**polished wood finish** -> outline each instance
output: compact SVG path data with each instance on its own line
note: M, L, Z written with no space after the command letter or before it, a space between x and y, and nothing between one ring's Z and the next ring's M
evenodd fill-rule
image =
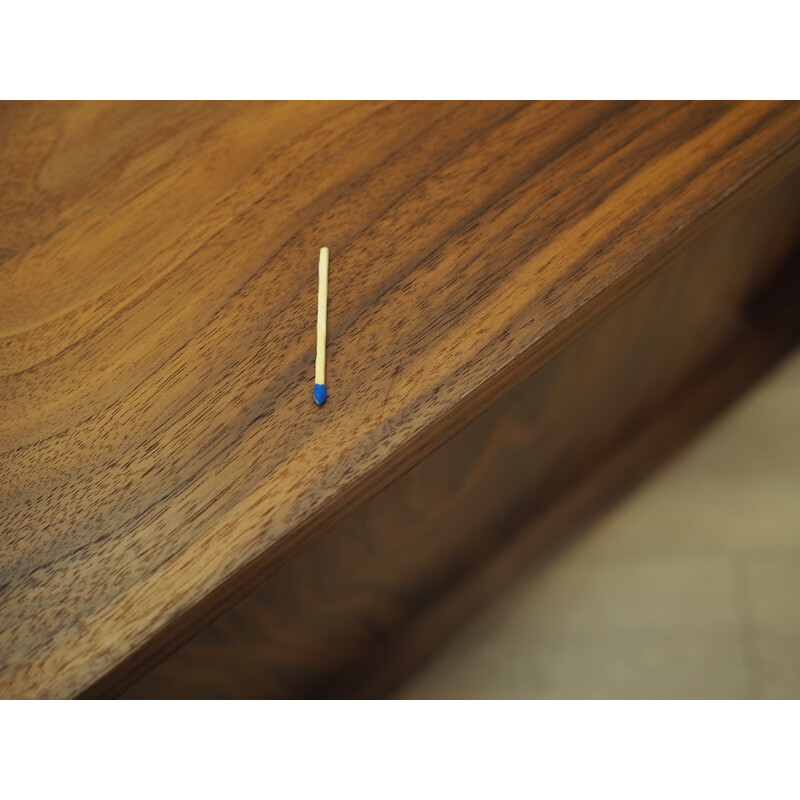
M435 452L131 688L125 697L241 697L384 696L477 605L509 580L546 546L561 541L614 499L771 364L797 338L800 304L781 302L775 287L791 298L787 276L800 275L800 261L792 250L800 241L800 178L798 174L737 210L690 249L673 260L641 290ZM776 316L779 309L790 312L788 321ZM760 298L771 291L766 310Z
M800 163L800 106L788 103L276 104L6 104L0 112L0 310L2 550L0 569L0 691L4 696L65 696L123 686L276 571L614 309L714 224ZM310 398L314 346L316 255L323 244L331 247L327 404L319 410Z

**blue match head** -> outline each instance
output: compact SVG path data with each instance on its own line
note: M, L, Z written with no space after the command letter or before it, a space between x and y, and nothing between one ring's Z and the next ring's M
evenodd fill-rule
M313 395L314 399L318 405L322 405L326 399L326 388L325 384L318 384L314 383Z

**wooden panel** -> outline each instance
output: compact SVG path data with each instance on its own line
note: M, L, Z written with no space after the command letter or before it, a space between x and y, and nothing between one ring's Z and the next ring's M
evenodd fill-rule
M796 331L784 323L770 331L749 312L751 301L800 242L800 176L796 175L731 215L686 253L676 258L633 297L316 545L130 689L125 697L238 697L379 696L390 689L468 611L550 539L568 534L589 510L600 508L758 374L795 338ZM795 322L800 316L800 306L789 293L770 301L770 316L783 308ZM515 541L520 526L528 529L522 544ZM787 269L800 275L794 260ZM454 599L447 592L459 583Z
M448 103L250 104L5 104L0 111L0 245L4 286L0 301L0 458L2 521L0 579L0 693L9 696L70 696L159 659L440 444L613 307L716 218L799 162L800 106L790 103ZM316 254L322 243L332 248L327 405L318 410L311 400Z

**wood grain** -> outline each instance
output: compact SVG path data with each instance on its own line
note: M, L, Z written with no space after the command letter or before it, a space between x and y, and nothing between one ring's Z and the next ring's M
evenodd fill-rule
M545 103L14 104L0 108L0 354L2 559L0 565L0 692L5 696L74 696L134 658L146 663L174 647L442 442L617 304L726 211L798 164L800 106L789 103ZM313 372L316 254L323 243L331 247L327 404L318 410L307 394Z
M550 540L574 533L591 513L608 503L767 368L797 337L800 307L781 276L799 271L792 250L800 244L800 174L737 209L688 250L671 261L634 295L410 471L386 488L337 528L126 691L125 698L209 698L383 696L481 600L508 581ZM752 301L775 283L784 291L769 306L770 330L751 312ZM775 326L780 310L790 319Z

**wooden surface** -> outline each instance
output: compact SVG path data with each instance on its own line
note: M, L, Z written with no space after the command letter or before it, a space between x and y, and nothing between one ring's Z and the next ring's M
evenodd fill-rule
M71 696L121 668L154 662L425 455L620 302L727 210L798 165L800 110L797 104L497 104L5 104L0 111L0 354L2 553L0 557L0 692L5 696ZM331 248L328 330L328 402L319 409L312 402L317 252L323 243Z
M800 243L800 174L795 173L774 189L744 204L661 270L643 288L419 464L373 498L356 513L130 688L125 698L291 698L315 696L384 696L481 601L505 584L545 546L579 529L588 515L608 504L767 368L797 339L800 305L786 275L800 275L796 249ZM766 286L774 296L767 304L768 329L750 307Z

